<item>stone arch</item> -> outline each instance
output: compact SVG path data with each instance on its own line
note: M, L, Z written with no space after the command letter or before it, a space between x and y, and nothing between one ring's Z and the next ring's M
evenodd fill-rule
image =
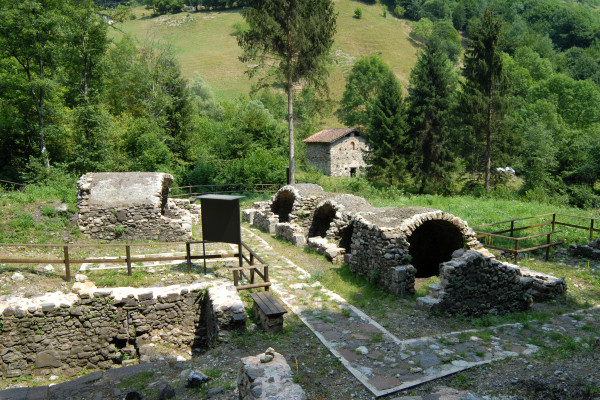
M350 245L352 230L350 227L352 217L357 213L371 208L370 203L363 198L348 194L340 194L319 203L314 212L308 234L308 238L318 236L332 240L341 247L349 249ZM342 247L341 242L344 238L346 245Z
M411 263L417 270L416 277L427 277L439 275L439 265L444 262L451 260L453 251L464 247L465 239L461 228L449 221L442 219L433 219L425 221L420 225L416 227L413 231L407 238L409 245L408 249L412 259Z
M308 237L315 237L319 236L325 238L327 237L327 232L330 228L336 216L337 207L332 203L326 201L317 207L314 213L311 225L309 229Z
M298 192L294 187L290 186L284 186L275 195L271 205L271 211L278 216L279 222L290 222L290 215L293 210L295 202L299 199L300 196Z

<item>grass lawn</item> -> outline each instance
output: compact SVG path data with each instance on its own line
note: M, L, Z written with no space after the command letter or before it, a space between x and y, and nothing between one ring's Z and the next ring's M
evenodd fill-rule
M185 77L192 80L195 70L208 82L219 99L231 99L250 92L251 82L244 72L246 67L238 58L241 52L233 35L235 23L243 22L239 10L216 12L181 13L150 18L151 11L139 6L132 10L137 19L127 21L116 27L123 32L132 35L141 42L154 41L171 45L175 51ZM408 37L410 27L407 21L398 19L388 14L387 18L382 17L381 5L371 5L349 0L336 0L335 5L338 16L332 63L329 81L332 99L339 101L345 86L345 76L351 69L356 57L373 54L381 54L383 60L388 63L402 84L406 89L411 69L417 58L418 45ZM363 11L361 19L353 18L355 7L360 7ZM327 123L334 127L340 123L334 118L330 118ZM117 39L123 34L114 30L113 38Z

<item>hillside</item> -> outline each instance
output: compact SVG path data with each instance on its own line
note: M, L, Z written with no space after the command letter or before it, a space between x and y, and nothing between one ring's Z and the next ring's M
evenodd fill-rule
M220 99L234 98L241 93L248 93L252 84L244 73L245 65L238 60L240 50L233 35L234 24L243 22L239 11L183 13L150 18L150 12L142 7L134 8L135 19L127 21L117 28L132 35L141 41L151 41L170 44L175 51L181 64L183 75L190 80L196 70L207 81ZM332 99L340 99L345 85L344 76L350 69L355 58L366 55L380 53L384 61L389 64L403 85L407 85L411 69L417 59L418 45L407 36L410 29L407 21L394 18L390 14L384 19L380 5L371 5L349 0L335 0L338 17L338 28L333 49L334 62L329 81ZM363 12L361 20L353 18L354 11L359 6Z

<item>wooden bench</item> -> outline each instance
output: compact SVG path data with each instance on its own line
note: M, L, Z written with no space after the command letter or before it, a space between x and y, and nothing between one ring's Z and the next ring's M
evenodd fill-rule
M288 313L269 291L253 293L251 295L254 302L253 309L255 313L259 318L262 326L265 331L272 334L284 331L283 330L283 314Z

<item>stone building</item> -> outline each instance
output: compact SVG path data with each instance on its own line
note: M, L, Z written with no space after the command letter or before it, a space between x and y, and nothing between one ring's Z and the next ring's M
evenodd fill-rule
M349 177L354 176L359 173L361 168L365 168L367 165L363 158L364 153L368 148L365 140L357 128L340 128L336 129L325 129L303 140L306 145L306 152L307 162L323 172L325 174L338 177Z
M94 239L109 240L117 239L124 240L144 239L151 240L169 241L192 240L192 226L197 220L200 213L199 206L192 204L186 199L181 200L168 198L169 188L174 179L170 174L150 172L116 172L114 173L89 173L81 176L78 182L78 209L77 224L83 233Z

